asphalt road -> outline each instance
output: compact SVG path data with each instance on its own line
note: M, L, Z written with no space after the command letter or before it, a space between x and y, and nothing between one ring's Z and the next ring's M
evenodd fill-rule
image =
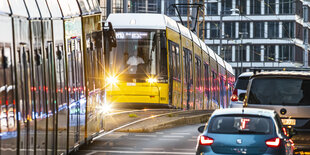
M95 141L90 145L81 147L80 150L72 154L85 155L107 155L130 154L150 154L157 155L155 154L180 155L186 155L195 154L195 149L197 137L199 133L197 129L200 126L204 124L197 124L195 125L189 125L170 129L162 130L158 132L150 133L131 133L115 132L100 138Z

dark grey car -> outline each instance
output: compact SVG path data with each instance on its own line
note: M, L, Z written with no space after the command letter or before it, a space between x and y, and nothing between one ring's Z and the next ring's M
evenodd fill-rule
M304 72L274 71L272 72L264 72L253 75L249 82L248 88L246 96L244 106L249 107L262 108L275 110L279 114L284 125L289 127L293 127L297 131L297 135L293 139L296 144L297 144L297 148L310 148L310 73Z

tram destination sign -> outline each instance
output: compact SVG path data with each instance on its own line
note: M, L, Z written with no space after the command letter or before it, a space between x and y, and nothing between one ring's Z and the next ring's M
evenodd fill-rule
M149 34L151 33L148 32L116 32L116 39L147 39L149 38Z

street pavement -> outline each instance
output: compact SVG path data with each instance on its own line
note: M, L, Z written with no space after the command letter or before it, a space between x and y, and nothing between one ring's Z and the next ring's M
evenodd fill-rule
M90 145L81 147L79 151L73 153L73 154L86 155L106 155L135 154L151 154L155 155L159 154L176 155L188 155L195 154L195 149L197 137L199 134L198 127L205 124L196 124L194 125L190 125L168 129L162 130L157 132L149 133L135 133L115 132L100 138L95 141Z

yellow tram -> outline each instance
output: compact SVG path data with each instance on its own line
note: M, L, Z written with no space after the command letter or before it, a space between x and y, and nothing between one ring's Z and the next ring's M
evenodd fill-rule
M101 21L101 11L97 0L0 0L0 109L1 117L0 130L0 141L1 145L0 154L66 154L93 138L103 130L103 115L97 108L102 106L105 100L104 81L104 68L103 31Z
M112 14L108 17L107 21L112 23L116 32L117 47L113 49L105 54L108 63L106 71L106 84L107 100L110 104L121 105L144 105L142 106L157 105L186 109L210 109L227 107L229 101L228 98L233 86L234 78L232 67L205 45L204 42L188 29L167 16L160 14L132 14Z

